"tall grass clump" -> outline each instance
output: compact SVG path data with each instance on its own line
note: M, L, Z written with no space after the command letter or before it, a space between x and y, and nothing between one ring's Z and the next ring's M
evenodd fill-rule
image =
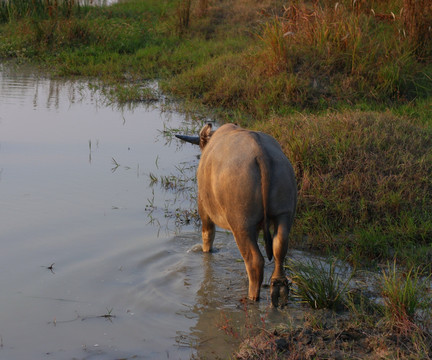
M405 32L415 47L415 49L419 56L423 57L432 56L432 3L427 0L403 0L402 18Z
M295 286L293 292L295 297L308 304L315 309L321 309L325 308L333 310L339 310L345 306L346 295L348 286L353 274L351 274L348 278L344 278L337 270L337 263L335 259L332 259L328 262L317 260L309 260L308 262L292 261L287 265L290 272L290 278Z
M384 301L385 314L391 326L401 333L408 334L418 328L416 319L420 311L428 310L431 304L430 298L427 297L428 286L428 282L430 275L426 278L422 278L422 272L418 269L411 268L406 273L402 273L397 270L396 261L392 265L388 265L387 269L383 271L383 276L382 293Z
M266 22L262 27L261 33L257 36L265 45L269 63L268 72L272 74L280 73L282 71L293 71L293 64L290 58L289 48L285 37L290 34L285 32L282 21L277 16L271 20Z
M191 0L180 0L179 4L177 5L176 14L176 30L179 35L181 35L189 28L191 15L191 4L192 4Z
M411 45L404 33L400 31L403 22L399 19L375 16L372 8L367 12L360 12L348 2L315 2L313 6L303 2L295 2L286 8L284 16L273 20L278 26L272 25L273 35L261 37L266 49L269 45L273 50L276 44L281 51L273 52L273 57L267 57L270 61L286 63L289 58L290 66L286 67L300 77L308 79L309 86L305 89L312 101L322 97L329 104L340 100L359 101L360 97L366 97L371 100L386 101L404 98L411 99L419 95L424 84L428 82L428 77L422 73L422 66L418 64L415 54L415 46ZM264 34L269 33L267 25L264 30ZM270 68L275 66L269 63ZM391 11L387 10L390 16Z
M81 6L79 1L75 0L34 0L30 1L26 0L6 0L0 2L0 23L15 21L24 18L42 19L62 17L66 18L70 18L75 12L79 12Z

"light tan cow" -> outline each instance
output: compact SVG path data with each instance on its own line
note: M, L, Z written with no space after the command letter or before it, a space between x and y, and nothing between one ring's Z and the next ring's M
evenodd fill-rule
M271 279L271 299L274 306L287 304L289 285L282 265L287 252L289 234L295 214L297 199L297 188L293 168L276 140L265 133L250 131L233 124L225 124L213 132L211 124L207 124L201 129L199 137L176 135L180 139L199 145L202 153L197 173L198 189L198 208L202 223L203 252L211 252L215 234L215 224L232 232L245 263L249 281L248 297L252 300L259 300L263 276L264 260L257 243L259 233L262 228L264 235L266 252L269 259L275 258L275 267ZM273 238L269 229L272 225L274 230Z

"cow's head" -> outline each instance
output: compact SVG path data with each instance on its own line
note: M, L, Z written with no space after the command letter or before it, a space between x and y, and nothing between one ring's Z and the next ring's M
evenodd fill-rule
M212 129L212 125L208 122L201 130L198 136L178 135L174 135L178 138L184 141L189 142L193 144L199 145L201 150L203 150L206 145L210 139L210 138L214 132Z

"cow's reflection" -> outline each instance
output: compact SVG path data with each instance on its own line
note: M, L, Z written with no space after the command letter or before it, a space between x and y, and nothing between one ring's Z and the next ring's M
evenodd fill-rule
M241 258L232 235L225 233L218 233L216 237L216 249L214 253L197 253L196 255L201 257L203 275L201 283L196 293L196 302L187 315L197 319L195 326L191 327L188 340L191 346L196 350L198 358L215 359L229 357L235 350L241 340L252 333L256 327L262 328L264 319L267 318L268 312L275 311L270 308L269 293L268 289L263 289L264 297L261 303L252 302L244 298L248 285L248 281Z

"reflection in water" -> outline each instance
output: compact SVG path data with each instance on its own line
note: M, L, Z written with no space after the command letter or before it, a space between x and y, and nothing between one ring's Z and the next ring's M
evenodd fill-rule
M217 252L203 255L200 236L195 233L180 235L176 236L176 242L180 243L184 242L190 243L192 239L195 244L187 251L188 263L188 268L183 270L185 274L184 283L185 287L196 289L193 301L181 314L186 318L194 320L194 326L177 331L176 341L178 346L196 349L198 357L208 359L225 357L231 353L239 339L237 335L242 326L240 322L244 319L243 306L239 301L247 288L247 279L242 268L243 264L235 259L239 254L231 234L217 232L215 242ZM223 331L223 320L238 322L235 326L235 335Z
M34 109L42 107L49 109L59 109L61 98L66 99L72 104L78 101L82 101L88 96L90 96L90 101L97 103L98 97L96 93L84 92L86 84L74 81L60 80L49 80L45 75L37 73L33 75L34 69L23 65L18 66L0 64L0 94L2 103L27 105L30 98Z
M241 310L239 301L246 290L244 274L240 274L240 269L236 269L236 276L232 273L227 276L227 272L234 269L228 269L233 265L237 264L244 265L237 262L231 263L229 261L234 259L225 259L225 266L229 268L224 269L219 265L215 270L213 254L203 254L202 258L204 277L201 286L196 295L196 304L194 307L193 312L198 316L196 324L191 330L191 336L197 339L196 346L199 356L203 357L212 355L216 357L224 355L233 351L239 340L239 332L242 327L238 322L244 319L244 314Z

